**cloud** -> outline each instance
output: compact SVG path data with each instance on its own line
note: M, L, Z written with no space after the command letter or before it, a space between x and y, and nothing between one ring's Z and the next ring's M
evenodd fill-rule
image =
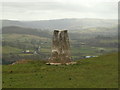
M87 0L79 0L79 2L78 2L75 0L70 0L70 2L69 2L65 0L44 0L46 1L41 0L41 2L3 2L3 19L10 19L27 20L37 20L52 19L69 18L97 18L112 19L116 19L117 17L117 2L102 2L98 0L97 2L90 2ZM96 0L91 0L94 1ZM87 1L89 2L84 2Z

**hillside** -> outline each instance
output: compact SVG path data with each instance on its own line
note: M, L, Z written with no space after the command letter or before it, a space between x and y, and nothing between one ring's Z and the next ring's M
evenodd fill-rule
M76 19L78 18L75 18L71 19L62 19L46 20L30 21L22 21L6 20L2 20L2 25L3 27L8 26L14 26L27 27L31 28L46 29L50 30L57 29L64 29L73 30L77 29L75 30L80 30L89 28L94 27L112 27L117 26L117 20L101 19L86 18Z
M57 88L61 87L62 88L117 88L118 86L118 63L117 58L118 60L118 54L116 53L112 54L110 54L97 57L93 58L85 59L78 60L76 65L71 65L67 66L63 65L59 66L55 66L45 65L45 60L44 62L40 61L29 61L24 63L23 60L21 64L7 65L3 65L3 78L2 85L3 83L3 88Z
M54 20L50 20L34 21L17 21L7 20L3 20L2 35L2 51L3 49L2 58L3 64L9 64L21 59L44 60L48 59L50 56L51 49L52 45L52 39L53 31L57 26L59 30L60 28L65 29L65 27L68 29L70 42L71 46L71 53L72 57L74 60L83 58L88 55L91 56L97 56L108 53L115 52L118 50L118 31L116 25L116 20L93 19L92 19L58 19ZM39 52L37 53L40 53L36 56L34 53L40 45L41 48ZM31 53L32 54L22 53L27 50L29 50ZM41 25L44 27L43 29L41 26ZM78 26L79 28L76 27Z
M51 36L49 32L48 31L44 31L40 29L39 28L39 32L37 29L29 28L22 27L16 26L6 26L8 27L3 27L2 30L2 34L26 34L39 36L44 37L50 37Z
M3 27L2 30L2 50L3 50L2 54L2 58L3 64L9 64L17 60L22 59L34 59L34 57L37 57L38 61L40 59L45 60L49 58L50 56L52 41L52 36L53 32L52 32L45 30L29 28L22 27L16 26L9 26L7 27ZM117 32L116 28L105 28L101 27L103 28L94 28L84 29L83 31L77 32L79 31L72 33L74 32L69 31L69 35L70 39L71 49L72 57L74 60L83 58L85 55L95 56L107 53L116 52L117 50L118 43L117 36ZM29 50L33 53L38 47L39 46L41 46L41 48L40 52L38 56L34 56L34 54L26 54L22 51ZM83 42L86 45L82 45ZM101 51L101 47L102 49L104 51Z

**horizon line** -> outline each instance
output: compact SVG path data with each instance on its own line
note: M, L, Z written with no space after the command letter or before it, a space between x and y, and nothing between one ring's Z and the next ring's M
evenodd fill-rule
M110 19L98 18L61 18L59 19L41 19L37 20L39 19L34 20L30 19L32 20L26 20L14 19L0 19L0 20L4 20L17 21L43 21L52 20L56 20L69 19L95 19L108 20L119 20L117 19Z

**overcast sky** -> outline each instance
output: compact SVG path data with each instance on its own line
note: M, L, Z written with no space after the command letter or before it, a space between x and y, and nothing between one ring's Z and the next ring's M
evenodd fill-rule
M70 18L93 18L110 19L117 19L118 9L118 0L20 0L9 0L9 3L8 0L4 0L1 2L2 6L2 19L19 20L48 20L53 19Z

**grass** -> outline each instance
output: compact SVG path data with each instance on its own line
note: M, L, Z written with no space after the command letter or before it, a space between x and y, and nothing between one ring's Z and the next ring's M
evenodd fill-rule
M3 34L3 39L6 41L14 41L19 40L20 42L24 42L26 40L44 40L42 41L47 40L49 39L47 38L41 37L33 35L31 35L23 34L25 35L21 34Z
M13 53L21 53L22 51L22 49L20 49L13 47L8 46L4 46L3 48L2 46L2 53L6 54Z
M21 53L21 51L24 51L19 49L20 46L21 45L22 46L26 45L25 46L26 48L33 51L34 43L36 43L35 46L39 47L37 46L40 45L41 47L41 53L50 53L51 51L51 41L53 41L49 38L41 37L33 35L21 34L4 34L2 35L3 37L3 41L10 42L8 43L14 44L15 42L16 46L18 41L20 45L19 45L18 47L18 48L10 47L4 47L3 45L3 54L7 54L12 53L16 54L17 53ZM98 52L100 51L99 48L103 48L105 49L105 53L114 52L112 51L117 51L117 48L111 47L110 48L106 47L98 47L92 48L92 47L88 45L86 46L87 45L83 46L80 45L79 44L81 43L76 40L72 40L69 42L73 43L72 47L71 48L71 52L73 56L74 58L74 56L79 58L82 54L82 56L91 55L89 56L94 55L100 55L102 54ZM117 40L101 40L100 42L104 44L107 43L105 44L109 43L108 44L117 42ZM38 43L40 41L42 43L44 42L44 44L39 44ZM79 45L77 48L75 45L77 45ZM84 39L83 36L80 38ZM24 55L29 55L27 54L21 54ZM88 38L87 36L84 38Z
M24 54L18 54L21 56L25 56L34 55L32 54L26 54L22 53Z
M86 59L78 60L78 64L74 65L70 65L66 66L67 65L55 66L45 65L45 62L39 61L29 61L28 63L11 65L3 65L3 78L2 85L3 83L3 88L61 88L59 87L64 88L117 88L118 86L118 60L117 62L118 57L117 53L113 53L115 54L110 54L98 57Z
M103 44L105 43L107 44L112 43L118 43L118 40L100 40L100 43L104 43Z
M51 48L41 48L41 52L48 53L52 52L51 51Z

